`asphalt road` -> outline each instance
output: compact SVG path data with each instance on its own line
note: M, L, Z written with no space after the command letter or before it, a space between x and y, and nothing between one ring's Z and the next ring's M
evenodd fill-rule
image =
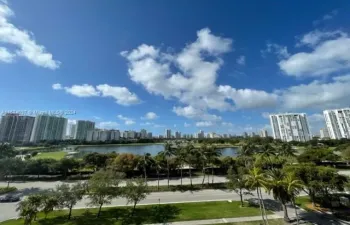
M215 201L235 200L239 200L239 197L236 193L222 190L200 190L202 191L190 192L156 192L152 193L144 200L139 204L157 204L187 202ZM0 203L0 221L2 221L17 217L17 212L15 211L17 203ZM127 201L123 198L119 198L114 200L113 200L111 205L107 205L104 207L119 206L125 206ZM87 198L85 198L77 204L74 208L86 208L87 203L89 202ZM272 197L264 193L264 198L270 198ZM249 198L254 197L255 196L249 196Z
M67 183L73 183L77 181L31 181L27 182L17 181L15 182L11 182L10 185L15 187L18 189L34 188L45 189L51 189L55 188L58 184ZM217 183L226 182L226 178L223 176L214 176L214 183ZM194 184L198 184L202 183L203 176L199 176L197 177L192 178L192 183ZM171 178L170 183L170 185L180 185L181 181L180 178ZM148 185L151 186L157 186L158 181L153 179L152 181L148 181ZM161 179L159 183L161 184L159 185L167 185L167 179ZM190 179L186 177L187 178L183 178L183 184L190 184ZM7 186L7 182L0 181L0 186ZM209 176L209 181L212 182L212 176ZM121 182L121 186L125 185L125 182ZM205 182L207 182L207 175L205 178Z

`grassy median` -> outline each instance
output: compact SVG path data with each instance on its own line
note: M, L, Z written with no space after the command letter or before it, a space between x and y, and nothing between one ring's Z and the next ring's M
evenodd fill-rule
M190 203L168 204L142 206L138 206L133 216L131 214L131 207L116 207L104 208L99 219L96 217L97 213L97 209L77 209L73 211L71 220L67 220L68 212L65 210L51 212L46 219L43 213L38 213L38 220L33 222L32 225L93 225L97 224L102 225L117 225L157 223L161 223L173 221L199 220L223 218L259 216L260 214L259 208L253 207L247 207L241 208L239 201L229 202L210 202ZM0 225L22 225L24 220L20 219L18 220L11 220L0 223Z

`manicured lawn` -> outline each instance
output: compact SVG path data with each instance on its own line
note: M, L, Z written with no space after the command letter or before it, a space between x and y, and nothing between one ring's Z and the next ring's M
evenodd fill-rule
M45 159L50 158L58 160L62 159L67 153L63 151L57 151L53 152L42 152L38 154L34 157L32 158L37 159Z
M81 209L73 210L73 219L69 221L67 219L68 212L66 210L56 211L49 214L47 219L45 221L43 213L38 213L38 221L31 223L35 225L91 225L95 224L104 225L140 224L153 223L163 223L169 221L199 220L236 217L258 216L260 214L259 208L251 207L247 207L241 208L239 202L203 202L199 203L187 203L163 205L141 206L137 207L134 216L131 216L131 207L120 207L104 208L101 214L101 218L96 218L97 209ZM19 220L12 220L0 223L0 225L19 225L24 223L21 219Z

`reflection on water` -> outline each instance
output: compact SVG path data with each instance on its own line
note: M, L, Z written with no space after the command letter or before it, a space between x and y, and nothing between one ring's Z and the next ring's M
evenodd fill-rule
M145 153L149 153L152 155L157 155L159 152L164 150L164 145L162 144L149 144L145 145L131 145L117 146L119 145L106 146L100 145L102 146L89 146L79 147L79 152L76 157L81 157L86 154L89 153L93 152L104 153L110 153L114 152L119 153L129 153L142 155ZM237 148L238 147L229 147L227 148L222 148L222 155L225 156L236 156Z

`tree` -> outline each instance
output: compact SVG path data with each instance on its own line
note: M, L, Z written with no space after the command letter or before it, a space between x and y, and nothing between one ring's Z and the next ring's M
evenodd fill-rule
M288 143L283 143L278 149L278 154L279 156L288 157L295 157L296 155L296 150L292 148L292 146Z
M287 192L290 197L292 204L294 208L297 221L297 225L299 225L299 218L295 201L296 196L299 194L303 187L302 181L295 178L295 176L291 173L289 173L285 178L285 183L287 190Z
M183 171L184 163L186 160L186 152L185 148L178 147L176 150L175 155L176 155L176 159L178 160L180 168L180 172L181 186L182 186L183 175Z
M0 143L0 159L8 158L12 158L13 157L16 155L16 152L14 148L11 144L7 143Z
M245 144L237 151L238 157L238 159L243 161L246 168L249 168L251 165L250 161L251 162L253 158L253 155L256 151L256 146L253 144L249 142Z
M63 173L64 178L66 178L68 172L73 170L79 168L80 164L78 163L80 162L75 159L71 158L64 158L60 160L57 166L59 170Z
M37 214L39 212L42 205L44 199L44 195L40 194L31 194L33 195L29 195L28 198L27 197L29 203L31 207L34 211L35 212L34 216L34 220L36 220Z
M99 206L97 217L99 217L101 212L102 206L105 204L110 204L112 199L121 195L121 188L118 186L124 176L124 175L120 173L116 173L111 170L99 170L92 175L88 182L88 185L90 193L88 197L90 200L89 205L95 206Z
M45 219L46 219L48 214L54 210L54 208L58 207L59 205L59 200L58 195L54 192L50 192L43 194L42 205L42 211L43 211L45 215Z
M264 144L261 148L260 153L259 151L259 155L262 159L267 160L268 163L270 164L269 167L271 166L271 157L276 155L275 150L270 144Z
M47 174L49 171L49 164L46 163L46 159L39 159L35 160L27 160L26 165L26 172L29 174L36 174L38 179L40 176L40 174Z
M4 159L0 159L0 176L2 176L8 179L8 182L7 187L9 187L11 177L10 179L9 176L15 175L22 175L25 169L25 162L18 158L2 158Z
M207 156L209 163L210 165L211 163L211 169L212 181L212 185L214 182L214 171L215 163L219 162L218 161L218 159L222 154L220 149L216 149L214 146L210 145L208 149Z
M167 162L167 172L168 188L170 185L170 175L169 162L170 156L171 158L174 154L175 156L175 150L174 150L169 142L167 142L164 146L164 150L158 153L159 154L165 158Z
M139 162L139 166L141 170L142 169L144 173L145 182L147 182L147 168L150 168L154 162L152 157L150 153L145 153Z
M285 181L285 174L282 170L276 169L272 169L267 172L268 180L267 185L266 185L269 192L269 193L272 192L273 194L274 199L279 201L281 203L284 213L284 219L285 221L289 221L288 213L286 204L291 200L290 195L289 195Z
M159 188L160 174L161 169L162 171L163 165L162 160L158 157L156 156L154 159L152 166L156 171L157 175L157 189L159 192Z
M25 199L23 200L17 204L16 212L17 211L19 212L19 216L22 217L24 221L24 225L30 225L32 222L37 212L36 210L32 205L28 199Z
M119 154L112 162L110 166L110 168L111 168L117 171L122 172L128 175L129 173L134 171L138 164L140 160L140 157L136 155L128 153L121 153L123 154Z
M338 161L340 158L341 157L333 153L333 151L329 149L311 148L306 150L301 154L297 157L297 158L300 163L309 163L311 162L316 164L317 165L321 165L322 161Z
M259 202L259 206L260 208L261 214L264 224L268 223L265 209L262 197L261 188L261 187L265 188L266 186L266 180L265 175L260 168L254 167L253 167L246 176L246 181L245 185L250 189L256 190ZM266 220L265 218L266 216Z
M348 162L349 160L350 162L350 146L348 147L341 152L341 154L342 158Z
M240 197L241 207L245 206L243 200L244 190L247 190L246 182L244 178L244 169L242 168L238 168L237 172L236 170L235 172L231 166L228 171L228 177L227 175L228 182L227 184L228 188L236 192Z
M140 179L137 179L133 180L128 180L124 189L123 195L127 200L127 204L132 203L133 205L133 207L131 215L133 216L136 208L136 205L141 201L146 198L146 197L149 193L149 190L146 182L143 181L145 180Z
M302 181L303 185L303 190L308 194L313 205L314 205L317 195L321 196L325 203L330 204L330 193L336 191L343 191L345 186L347 182L347 178L344 176L337 173L337 170L329 167L315 166L315 164L310 163L308 164L305 163L301 164L288 166L284 168L288 173L292 173L295 178Z
M85 188L83 184L81 183L77 183L70 186L67 184L62 184L57 186L56 188L57 194L58 192L59 207L64 208L64 207L69 209L69 212L68 219L70 219L72 214L72 209L77 203L79 201L82 199L85 193Z
M188 165L189 170L190 182L191 187L193 186L192 181L192 166L196 163L198 163L197 160L198 151L197 150L192 144L189 144L185 146L186 157L185 161Z
M96 153L98 152L92 152L94 153L90 153L84 156L83 160L86 165L91 166L93 167L94 171L99 170L97 169L105 168L106 167L108 158L109 158L108 155L104 154Z

